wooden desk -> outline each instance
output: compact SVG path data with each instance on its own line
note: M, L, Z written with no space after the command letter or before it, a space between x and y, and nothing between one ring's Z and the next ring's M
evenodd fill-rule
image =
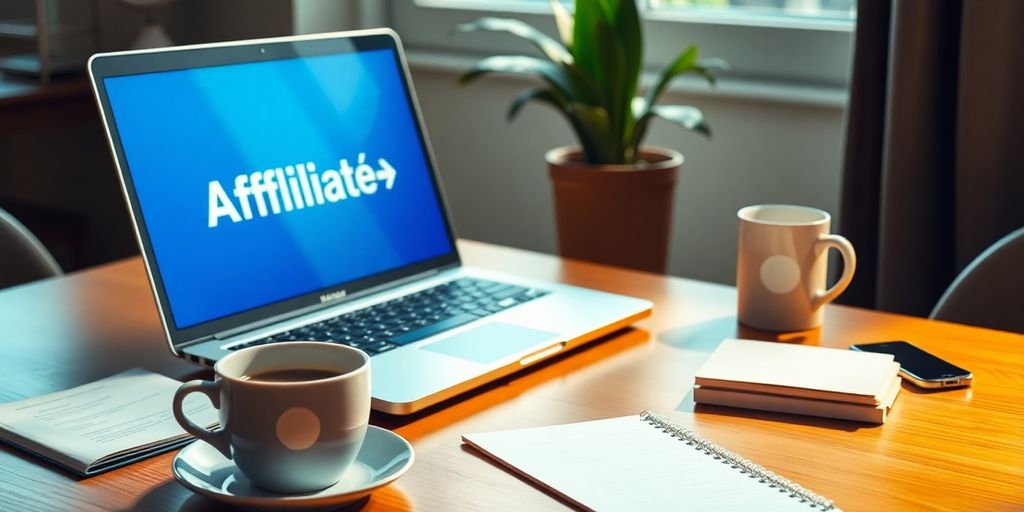
M634 414L645 408L665 412L683 424L835 501L846 510L1007 510L1024 508L1024 336L830 305L823 330L803 334L802 342L840 347L875 340L906 339L974 371L974 388L926 394L905 386L886 425L880 426L699 406L695 413L689 391L695 370L723 337L736 336L735 290L729 287L627 271L478 243L461 242L464 258L470 264L650 298L656 302L654 315L628 331L407 419L374 414L371 422L394 429L414 444L418 456L414 467L395 484L374 494L365 510L559 510L565 505L461 446L460 433L544 425ZM196 369L168 355L140 260L130 259L70 276L0 292L0 402L71 387L136 365L180 378L197 376ZM219 510L216 504L188 492L174 481L169 470L172 453L82 481L10 448L0 448L0 510Z

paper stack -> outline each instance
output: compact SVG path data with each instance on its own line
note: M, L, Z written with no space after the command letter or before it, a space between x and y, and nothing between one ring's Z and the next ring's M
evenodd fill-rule
M883 424L900 390L899 364L888 354L869 353L829 348L747 340L728 339L723 341L697 372L694 393L694 402Z

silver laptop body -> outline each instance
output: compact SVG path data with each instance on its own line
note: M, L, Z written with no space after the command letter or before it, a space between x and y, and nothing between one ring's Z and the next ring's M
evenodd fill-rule
M650 301L463 266L400 42L393 30L372 30L101 54L90 59L89 72L172 354L206 366L242 347L386 308L403 301L471 283L516 294L496 300L471 321L460 310L458 326L372 354L373 409L396 414L409 414L625 327L651 313ZM351 150L329 163L305 156L279 161L291 147L329 155L336 140L342 146L364 141L367 152ZM359 235L370 243L358 244L344 238ZM353 115L362 114L365 125L355 123Z

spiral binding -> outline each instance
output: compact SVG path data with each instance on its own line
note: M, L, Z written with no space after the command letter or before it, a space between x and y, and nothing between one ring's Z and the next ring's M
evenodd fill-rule
M677 425L667 418L654 412L644 410L640 416L642 420L702 451L752 477L757 478L759 482L764 483L783 492L789 492L790 497L799 499L813 508L820 507L821 510L838 510L831 501L757 464L734 453L694 432Z

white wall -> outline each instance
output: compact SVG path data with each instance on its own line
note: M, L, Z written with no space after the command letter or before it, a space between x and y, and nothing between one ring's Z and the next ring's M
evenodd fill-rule
M836 214L838 209L844 111L838 107L715 96L686 97L676 93L665 96L665 102L693 103L703 108L714 130L713 141L661 122L653 129L647 142L680 150L686 158L677 191L670 270L672 274L725 283L734 283L736 239L735 211L745 205L761 203L791 203L819 207ZM543 152L552 147L574 143L569 129L557 114L541 105L529 105L515 122L506 124L504 114L509 100L527 84L519 79L488 78L466 87L457 86L454 72L433 66L414 66L414 80L459 236L552 253L556 251L553 213Z

